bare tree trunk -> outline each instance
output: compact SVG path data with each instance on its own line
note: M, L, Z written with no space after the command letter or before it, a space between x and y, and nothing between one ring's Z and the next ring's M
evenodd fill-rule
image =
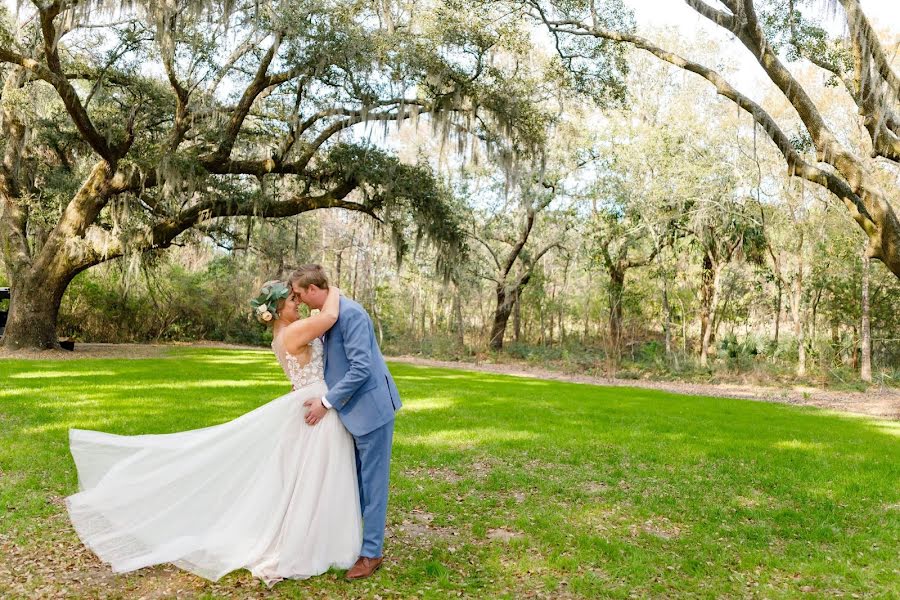
M49 236L39 255L19 270L12 284L9 317L3 340L4 347L9 349L36 348L57 348L56 326L60 304L66 289L73 278L82 271L106 259L96 255L84 241L85 231L101 209L103 201L108 195L111 170L106 163L98 163L66 207L57 225Z
M671 341L671 311L668 300L668 283L664 276L663 278L662 295L662 307L664 315L664 325L665 347L665 351L667 358L671 358L672 354Z
M777 296L775 320L774 343L776 347L779 345L780 323L782 304L782 298L783 292L781 279L780 276L776 278Z
M341 287L342 268L343 258L343 248L337 251L335 271L335 281L337 286Z
M559 340L561 345L565 343L566 336L566 332L564 322L564 314L563 307L560 305L558 312L557 321L559 333Z
M862 380L866 382L872 382L871 347L870 315L869 290L869 281L870 275L869 270L870 260L864 249L863 256L862 274L861 309L862 316L861 325L861 366L860 375Z
M718 331L721 324L722 320L727 313L728 308L734 292L733 285L732 285L727 288L723 302L721 300L721 309L717 308L718 304L714 305L712 332L710 339L711 344L718 339ZM733 324L730 332L733 333Z
M540 330L540 334L539 339L542 346L545 344L545 320L544 316L543 303L541 302L538 306L539 316Z
M379 346L383 346L383 329L382 320L379 313L377 299L372 304L372 312L373 320L375 324L377 332Z
M514 301L513 315L514 325L514 338L517 344L521 342L521 304L519 294L517 291Z
M811 343L814 348L817 344L817 307L820 300L821 299L822 289L818 288L812 302L811 309Z
M700 319L700 342L701 364L706 366L706 358L704 354L704 345L707 338L707 332L711 325L710 315L713 295L713 288L714 270L712 261L708 254L704 255L701 276L699 317Z
M554 282L551 288L550 300L548 310L548 342L551 347L554 343L555 313L552 307L555 303L556 291L556 283Z
M410 334L414 336L416 331L415 324L415 317L416 313L418 293L411 296L411 304L409 312L409 322L408 329Z
M496 294L497 303L491 331L490 344L491 349L498 351L502 349L506 327L512 310L514 292L509 292L502 283L497 286Z
M622 322L623 318L622 303L622 299L624 288L624 282L625 272L613 269L609 270L610 280L608 289L609 293L609 343L612 356L617 360L621 357L622 343Z
M59 347L56 329L59 309L65 290L75 273L57 267L55 272L27 272L15 282L11 290L8 319L3 338L3 346L8 349L15 350L26 348L51 349Z
M428 307L427 299L423 293L421 304L421 309L419 323L419 333L420 331L419 339L423 341L426 337L426 319Z
M797 271L793 283L792 312L792 316L794 323L795 335L798 345L798 353L797 376L802 377L806 375L806 350L805 329L803 321L803 298L804 262L803 258L805 237L803 230L800 230L797 234L797 244L795 248L795 252L797 260Z
M590 322L590 314L591 300L592 296L590 292L592 285L592 272L589 268L588 273L588 278L587 287L588 293L585 294L584 311L583 336L583 341L586 342L589 336Z
M797 376L802 377L806 375L806 363L805 330L802 315L802 261L795 279L794 278L791 302L792 318L794 325L794 332L798 345L798 360L796 372Z
M461 349L465 347L465 326L461 306L462 302L461 297L461 290L457 284L453 300L453 306L454 318L456 326L457 343Z
M722 268L716 264L713 268L711 284L711 292L709 295L708 305L701 312L701 324L703 331L700 356L700 365L706 367L708 364L708 358L710 342L712 338L713 324L715 317L716 308L719 302L720 284Z
M359 264L360 254L359 250L356 246L355 239L355 233L351 240L350 251L354 254L352 280L351 286L353 297L360 297L358 284Z
M566 333L564 320L565 308L563 299L567 297L566 292L568 285L568 275L571 262L571 257L567 257L566 260L563 272L563 282L561 290L561 298L558 309L558 322L560 345L565 344L566 338Z
M432 301L429 305L429 335L434 337L437 326L437 304L438 300L432 297Z

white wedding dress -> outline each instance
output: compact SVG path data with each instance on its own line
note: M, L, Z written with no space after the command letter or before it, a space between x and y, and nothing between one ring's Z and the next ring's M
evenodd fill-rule
M313 340L309 362L302 366L296 356L286 353L277 337L272 348L295 390L229 422L220 425L172 434L126 436L76 429L70 430L70 445L78 473L80 492L65 499L71 520L82 542L119 573L168 562L212 581L235 569L246 568L269 585L286 578L300 579L318 575L332 567L349 568L357 559L363 539L353 440L333 409L315 426L305 424L303 400L325 395L322 341Z

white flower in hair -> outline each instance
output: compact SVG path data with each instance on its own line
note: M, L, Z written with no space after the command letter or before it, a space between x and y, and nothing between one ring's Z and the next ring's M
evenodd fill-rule
M263 321L267 322L272 321L273 317L272 313L267 310L261 314L261 317Z

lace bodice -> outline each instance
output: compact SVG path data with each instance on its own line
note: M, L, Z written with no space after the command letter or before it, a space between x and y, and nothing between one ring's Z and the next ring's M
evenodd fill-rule
M304 386L319 382L324 381L324 361L323 344L320 339L314 339L309 345L311 350L309 361L301 365L298 357L287 352L284 348L279 336L272 341L272 347L275 354L286 375L296 389Z

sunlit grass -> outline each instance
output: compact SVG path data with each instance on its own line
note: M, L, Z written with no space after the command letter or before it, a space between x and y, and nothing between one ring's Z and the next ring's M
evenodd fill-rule
M855 594L864 597L900 596L897 556L900 552L900 443L898 424L775 404L686 396L641 389L606 388L393 364L406 407L399 415L395 438L386 568L370 581L347 585L334 573L310 581L280 583L270 594L285 597L393 596L546 597L826 597ZM75 475L67 444L67 429L74 427L128 434L173 432L225 422L289 390L269 352L177 349L164 359L39 362L0 360L0 536L36 558L78 548L58 499L75 491ZM0 596L49 588L63 595L240 597L267 592L244 571L213 585L164 567L104 580L106 585L53 577L30 562L13 582L0 580ZM90 562L93 573L104 573L102 566Z

